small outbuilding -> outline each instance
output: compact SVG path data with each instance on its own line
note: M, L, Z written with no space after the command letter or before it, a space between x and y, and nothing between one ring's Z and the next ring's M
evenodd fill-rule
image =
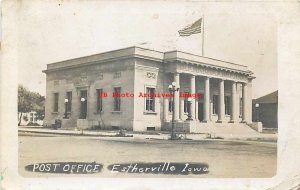
M271 129L272 128L278 128L278 90L276 91L256 99L253 99L252 113L253 117L253 122L258 122L256 121L262 122L263 126L263 128Z

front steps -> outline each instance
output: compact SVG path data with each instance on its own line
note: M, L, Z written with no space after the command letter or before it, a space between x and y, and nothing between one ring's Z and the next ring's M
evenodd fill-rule
M191 133L199 133L218 134L238 135L254 135L259 133L251 128L251 127L244 123L197 123L191 125L190 130Z
M255 135L259 134L259 133L251 128L251 127L244 123L212 123L214 122L208 123L201 123L198 121L184 121L186 122L181 122L175 123L175 131L180 132L193 133L212 134L218 136L216 135L237 136L242 136ZM171 122L165 122L163 127L162 128L163 131L170 131L171 129Z

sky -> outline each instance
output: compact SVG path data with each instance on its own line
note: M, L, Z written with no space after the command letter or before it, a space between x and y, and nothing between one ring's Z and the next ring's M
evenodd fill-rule
M178 50L199 55L202 53L202 34L197 34L187 37L180 37L177 31L192 23L204 15L204 56L245 65L254 72L253 89L252 88L253 98L257 98L277 90L277 25L276 18L262 7L242 5L241 4L190 2L186 1L142 1L38 1L21 1L19 16L19 34L18 49L20 62L18 70L19 83L22 84L30 90L45 95L46 77L42 70L46 70L46 64L132 46L137 46L162 51Z

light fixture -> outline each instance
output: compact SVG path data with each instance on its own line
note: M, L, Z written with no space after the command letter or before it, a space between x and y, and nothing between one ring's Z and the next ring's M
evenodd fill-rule
M172 82L172 86L175 87L176 87L176 82Z
M81 98L81 102L84 102L85 100L85 98Z
M66 102L64 103L68 103L68 99L63 100Z

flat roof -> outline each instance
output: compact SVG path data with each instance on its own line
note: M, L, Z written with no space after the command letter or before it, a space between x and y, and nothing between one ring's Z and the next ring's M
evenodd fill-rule
M259 98L253 100L253 103L259 103L263 104L274 103L278 103L278 90L277 90L273 92L263 96Z
M247 66L233 63L216 59L205 57L193 54L175 50L176 51L163 52L157 51L135 46L131 46L133 47L129 47L106 52L92 55L81 57L68 60L47 64L47 70L43 71L44 72L65 68L81 66L88 64L92 64L105 62L123 59L130 58L139 58L152 60L164 63L164 62L181 61L186 62L190 62L196 64L215 67L226 68L247 73L252 75L252 72L248 70Z

